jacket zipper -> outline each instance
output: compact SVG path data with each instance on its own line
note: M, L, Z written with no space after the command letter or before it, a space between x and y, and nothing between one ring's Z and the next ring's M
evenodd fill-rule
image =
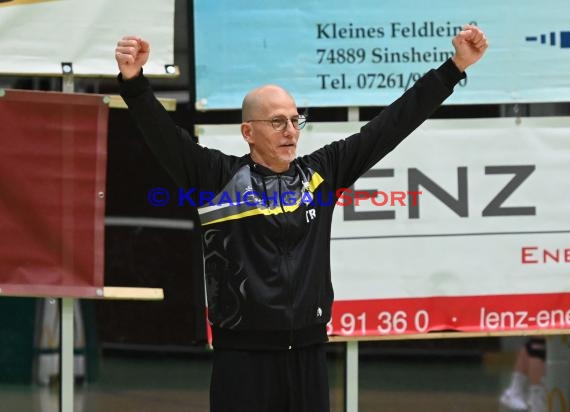
M289 263L290 253L289 246L286 242L284 245L284 254L286 269L286 278L289 295L289 303L288 308L290 316L289 341L288 349L291 350L293 346L293 335L294 313L293 306L294 300L293 291L294 293L293 286L291 276L289 268ZM281 209L283 213L284 219L284 231L286 233L289 225L288 222L288 218L281 200L282 198L282 182L281 175L279 174L277 175L278 183L279 201ZM287 240L288 238L284 232L283 238Z

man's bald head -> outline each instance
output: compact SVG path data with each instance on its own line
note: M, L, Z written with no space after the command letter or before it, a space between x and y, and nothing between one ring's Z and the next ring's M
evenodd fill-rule
M279 86L270 84L259 87L249 92L244 98L242 104L242 122L258 118L260 116L268 116L270 111L274 105L273 102L287 100L294 104L294 99L286 90Z

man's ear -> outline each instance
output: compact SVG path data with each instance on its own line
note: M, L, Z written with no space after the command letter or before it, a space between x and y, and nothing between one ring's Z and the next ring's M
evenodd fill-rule
M251 124L245 122L241 124L241 132L243 137L246 142L251 144L253 142L252 129Z

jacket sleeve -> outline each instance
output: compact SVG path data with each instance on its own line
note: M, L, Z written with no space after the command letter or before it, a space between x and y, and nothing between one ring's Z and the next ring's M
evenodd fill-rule
M205 148L195 143L189 133L184 129L177 126L162 105L156 98L147 79L141 72L137 78L125 81L119 73L120 94L127 104L131 115L141 132L147 144L160 163L167 171L179 188L214 191L223 185L224 173L228 167L228 156L216 150Z
M465 74L459 71L450 58L437 69L432 69L421 78L397 100L383 110L374 118L361 128L359 132L345 139L334 142L308 155L312 161L317 163L328 178L332 179L335 189L349 187L364 173L391 151L434 112L449 95L453 92L453 88L458 81L465 77Z

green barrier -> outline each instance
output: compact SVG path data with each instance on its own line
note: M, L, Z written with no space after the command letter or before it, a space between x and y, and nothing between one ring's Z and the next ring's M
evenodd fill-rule
M0 299L0 382L5 383L31 383L34 357L34 330L37 298L11 298L7 297Z

